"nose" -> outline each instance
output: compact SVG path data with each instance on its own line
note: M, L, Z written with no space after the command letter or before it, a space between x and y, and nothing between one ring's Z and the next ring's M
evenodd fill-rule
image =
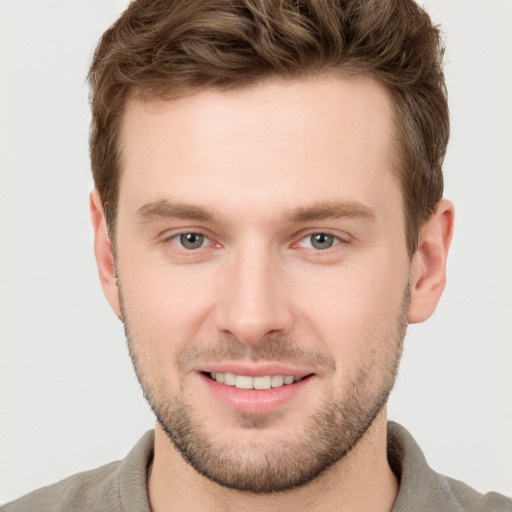
M246 345L256 345L269 335L283 336L289 334L293 325L293 316L287 291L285 275L282 262L266 248L262 247L258 248L253 244L231 254L226 260L224 270L219 276L222 281L217 299L216 314L217 327L220 332L230 334Z

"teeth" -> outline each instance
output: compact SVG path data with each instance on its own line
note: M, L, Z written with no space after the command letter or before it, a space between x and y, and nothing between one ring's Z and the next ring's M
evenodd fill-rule
M231 386L235 386L236 380L236 376L232 373L225 373L224 376L224 383L227 385ZM220 374L218 373L215 375L217 376Z
M241 389L248 389L265 390L280 387L284 385L289 385L301 380L301 377L297 377L288 375L284 375L262 376L254 377L242 375L237 375L230 373L212 372L210 375L212 379L218 382Z
M276 376L272 376L271 383L272 387L274 388L278 387L283 386L284 382L284 376L280 375L274 375Z
M262 376L260 377L256 377L252 378L253 384L253 388L257 390L264 390L269 389L271 388L272 378L269 376Z
M235 387L241 389L253 389L253 380L254 379L249 376L247 376L237 375L235 379Z

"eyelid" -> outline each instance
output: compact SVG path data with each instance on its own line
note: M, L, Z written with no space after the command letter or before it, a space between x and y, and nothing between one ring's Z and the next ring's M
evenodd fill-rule
M213 246L218 246L219 248L221 244L217 241L210 235L205 232L205 230L193 228L187 229L180 228L179 230L170 232L168 231L162 235L162 243L171 243L177 248L187 252L195 252L192 250L186 249L179 244L173 241L183 235L190 234L200 235L210 242L203 247L199 247L202 249Z
M299 242L310 236L315 235L326 235L331 236L335 238L341 242L348 242L351 238L349 234L344 232L341 232L335 229L328 229L330 228L322 229L315 228L311 229L304 230L297 234L294 238Z
M334 233L332 230L326 229L325 230L319 229L312 229L305 232L300 233L296 238L296 242L292 245L296 246L305 239L312 236L316 234L321 234L333 237L338 243L336 243L331 247L322 251L314 249L321 252L326 252L341 244L345 244L349 243L350 239L349 235L347 234Z
M194 234L201 235L210 242L206 246L200 248L205 248L213 246L221 247L223 245L215 239L212 235L207 233L204 229L192 227L188 229L170 230L161 235L161 239L163 243L171 243L178 248L188 252L193 252L182 247L173 240L185 234ZM326 252L335 247L341 244L349 244L351 237L345 233L342 234L333 232L333 230L327 229L310 229L306 231L303 231L294 237L295 241L291 245L296 246L305 239L316 234L322 234L331 236L339 243L335 243L331 248L322 251Z

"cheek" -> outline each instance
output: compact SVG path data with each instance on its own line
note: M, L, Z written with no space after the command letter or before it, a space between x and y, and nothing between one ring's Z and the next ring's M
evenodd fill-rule
M150 339L153 347L162 354L169 351L169 342L177 349L188 340L196 338L211 305L211 290L215 290L214 275L210 269L192 265L173 266L163 261L150 261L135 252L125 252L128 256L119 261L119 275L125 312L131 329L143 340Z
M180 372L177 362L191 340L204 338L203 334L199 332L205 316L204 309L200 302L202 295L194 285L179 272L171 272L167 269L140 267L132 267L126 265L119 268L124 321L130 338L130 350L136 358L137 373L146 391L153 389L153 394L156 385L161 386L168 391L182 388Z
M403 267L379 264L371 266L333 269L324 275L318 273L311 279L303 280L302 289L295 294L300 298L296 315L304 329L313 329L312 335L340 360L345 361L353 360L359 354L370 349L369 345L386 340L390 335L402 310L404 295L407 285L408 274Z

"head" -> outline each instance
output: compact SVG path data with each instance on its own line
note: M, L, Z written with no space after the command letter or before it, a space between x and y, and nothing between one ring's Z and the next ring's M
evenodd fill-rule
M353 453L373 424L382 421L384 408L396 375L407 322L425 320L433 311L443 288L445 259L451 235L451 207L442 201L441 165L449 132L439 36L426 14L411 2L392 2L170 1L133 2L100 42L91 70L93 119L90 149L96 189L91 201L96 237L96 252L103 288L114 310L124 322L130 351L139 380L163 431L186 461L213 482L251 492L281 491L308 483Z

